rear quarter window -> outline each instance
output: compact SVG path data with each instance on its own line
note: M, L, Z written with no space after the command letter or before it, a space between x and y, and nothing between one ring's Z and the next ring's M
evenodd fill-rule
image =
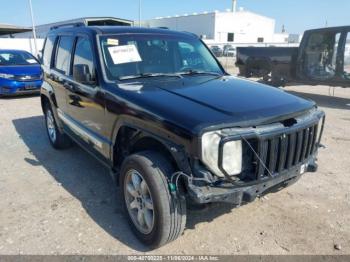
M43 56L43 64L48 67L50 67L51 63L52 54L54 45L56 38L56 36L52 35L47 37L45 44Z

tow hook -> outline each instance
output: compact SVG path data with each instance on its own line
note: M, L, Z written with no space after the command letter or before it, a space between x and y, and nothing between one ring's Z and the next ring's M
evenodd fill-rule
M319 144L318 147L324 149L326 149L326 146L322 144Z

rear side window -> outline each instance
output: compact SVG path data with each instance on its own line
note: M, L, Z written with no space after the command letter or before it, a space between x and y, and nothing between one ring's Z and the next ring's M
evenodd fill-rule
M91 44L88 38L83 37L79 37L77 41L75 53L74 58L73 66L76 65L87 65L89 69L89 72L91 76L91 80L95 80L95 68L93 60L93 53Z
M43 57L43 64L46 66L50 67L51 63L51 61L52 53L56 37L52 35L47 37L44 50Z
M61 73L66 75L70 75L70 69L71 53L74 41L74 38L70 36L61 36L60 39L58 46L55 62L55 68L61 72Z

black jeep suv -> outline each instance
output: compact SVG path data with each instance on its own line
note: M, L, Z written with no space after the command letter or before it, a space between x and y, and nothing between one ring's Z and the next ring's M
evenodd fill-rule
M324 123L324 113L318 109L314 102L305 100L274 88L228 75L204 43L193 34L160 29L148 29L132 27L101 27L73 26L51 30L46 39L43 56L44 82L41 92L41 102L50 143L57 149L67 148L73 140L107 166L120 187L122 201L132 229L140 240L150 246L157 247L176 239L183 232L186 221L186 202L191 201L198 204L214 202L228 202L237 206L250 201L267 192L294 183L304 172L317 170L316 158Z

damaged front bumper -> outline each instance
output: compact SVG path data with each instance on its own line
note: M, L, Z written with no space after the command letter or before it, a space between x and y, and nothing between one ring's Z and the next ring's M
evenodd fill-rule
M315 161L315 157L311 157L310 159L301 164L279 174L277 174L273 177L251 183L247 183L240 185L233 185L229 182L225 182L209 185L197 185L193 183L188 183L187 186L188 193L190 197L195 203L200 204L215 202L226 202L238 206L253 201L258 197L267 193L277 191L294 183L306 172L317 172L317 165Z
M206 175L206 173L197 169L196 173L192 180L187 181L187 191L192 200L197 203L222 202L228 202L237 205L247 202L253 201L256 197L264 194L270 191L274 191L289 185L296 181L306 172L315 172L317 169L316 158L320 144L325 122L325 114L321 111L314 111L309 114L294 119L290 122L279 123L255 128L252 131L240 129L236 129L233 135L224 138L224 142L236 139L241 139L244 141L243 148L243 161L241 174L237 176L229 176L222 167L221 169L225 177L219 178L212 175ZM195 177L207 177L207 183L202 180Z

